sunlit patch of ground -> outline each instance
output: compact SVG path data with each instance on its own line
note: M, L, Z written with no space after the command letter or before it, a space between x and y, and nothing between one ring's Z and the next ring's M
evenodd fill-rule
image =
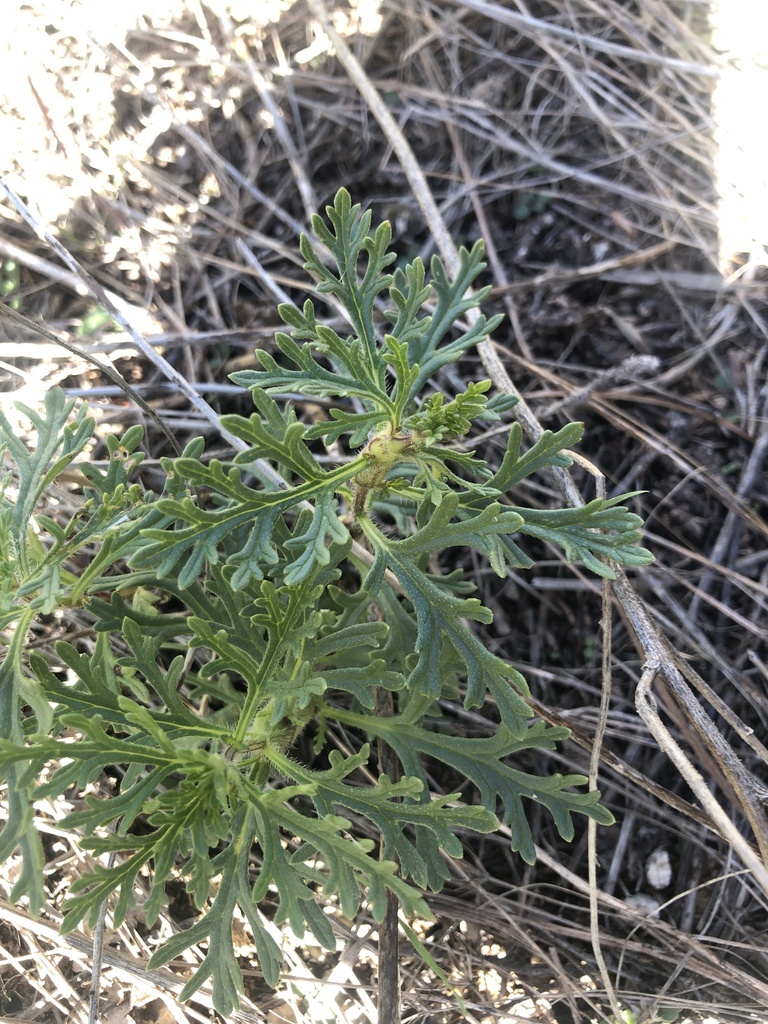
M717 151L715 157L716 181L720 198L719 211L720 252L721 264L727 274L732 268L734 258L745 255L752 267L765 266L768 256L768 132L756 130L755 119L756 104L761 110L768 93L768 6L761 0L720 0L711 5L712 46L721 54L721 72L713 94L713 113Z

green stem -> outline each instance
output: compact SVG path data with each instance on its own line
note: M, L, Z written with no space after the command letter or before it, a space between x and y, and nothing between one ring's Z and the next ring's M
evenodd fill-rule
M22 666L27 634L37 615L37 610L27 605L23 610L17 623L13 627L13 635L0 666L0 735L17 743L23 742L23 731L20 718L21 688L24 676Z

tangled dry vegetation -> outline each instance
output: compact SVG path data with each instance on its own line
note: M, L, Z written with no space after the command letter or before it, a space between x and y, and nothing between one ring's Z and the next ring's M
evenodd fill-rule
M507 313L492 350L457 367L463 381L507 374L526 401L518 406L530 432L582 418L588 427L581 453L604 473L608 494L636 489L656 564L603 596L598 582L542 550L536 570L499 582L477 569L483 599L496 613L486 643L524 670L543 716L573 728L573 741L539 767L586 771L599 736L599 786L618 823L566 846L542 817L534 868L510 856L502 836L476 841L433 906L439 920L421 936L456 993L403 947L405 1021L614 1021L616 1001L643 1021L768 1020L768 839L761 783L768 763L766 485L766 278L760 267L743 261L724 277L719 254L711 95L724 59L710 48L704 0L412 0L332 4L330 28L319 0L222 0L121 6L63 0L20 8L5 46L4 174L146 336L217 410L246 412L241 390L227 382L278 329L275 305L305 292L296 236L341 186L394 225L404 256L429 255L442 243L438 214L455 241L486 239L493 293L484 311ZM57 382L94 405L102 431L121 429L140 415L86 355L108 362L154 406L182 441L212 429L113 324L7 203L1 207L0 284L14 307L76 345L82 357L0 319L3 398L35 403L38 392ZM5 1019L86 1021L90 979L90 939L56 937L57 907L82 864L57 823L62 807L39 808L49 854L50 911L42 922L6 905L0 925L0 1011ZM339 922L340 952L329 959L296 945L287 982L273 994L251 969L242 1020L374 1021L375 937L371 921ZM205 999L178 1005L173 974L149 975L141 968L154 941L136 917L106 939L100 1010L108 1021L207 1020ZM567 479L537 481L533 503L595 493L594 471L585 463ZM398 149L405 138L439 210L424 221L425 189ZM163 929L182 927L191 911L180 884ZM88 624L63 619L34 638L41 646ZM153 460L166 453L165 440L147 423L147 449ZM365 86L374 89L392 122L386 132ZM490 462L498 449L491 431L478 440Z

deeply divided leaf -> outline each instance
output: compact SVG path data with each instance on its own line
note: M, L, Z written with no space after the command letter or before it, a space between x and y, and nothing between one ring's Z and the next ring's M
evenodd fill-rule
M532 564L525 547L529 538L555 546L602 577L613 575L612 565L645 566L651 557L639 544L641 523L621 495L568 509L524 508L513 491L531 474L566 465L583 427L572 423L525 448L520 427L510 427L504 454L488 465L476 455L478 425L499 424L516 401L480 379L450 392L458 371L436 377L488 337L502 318L476 313L489 287L474 289L485 268L482 242L462 249L455 279L434 256L428 274L420 258L396 268L389 223L377 227L343 189L299 243L307 269L317 282L317 300L278 309L286 328L232 379L252 393L253 413L221 417L243 450L207 459L202 439L191 440L180 458L162 460L162 494L147 493L133 473L143 457L140 427L106 439L107 457L96 465L87 458L94 422L59 390L49 391L42 411L25 410L37 438L29 449L0 412L0 444L17 480L6 475L0 513L0 629L8 631L0 668L0 776L8 788L7 818L0 833L0 858L23 854L12 895L39 909L45 901L42 846L32 825L35 801L65 798L76 806L63 824L95 860L73 885L65 909L65 929L94 921L109 900L116 927L133 908L138 888L150 927L167 906L167 884L183 880L196 908L193 922L156 949L149 967L161 967L199 944L204 959L181 993L185 999L210 981L214 1006L225 1018L235 1010L244 985L231 929L235 915L247 925L265 981L276 986L281 969L280 926L334 950L335 934L327 907L352 919L365 899L379 922L393 894L405 914L430 915L425 895L449 878L448 860L462 855L462 836L508 828L513 849L532 862L536 841L527 813L531 800L546 808L564 839L573 838L576 813L609 824L611 816L580 775L534 775L528 752L549 749L568 734L533 719L526 680L489 642L493 613L474 591L473 564L501 579ZM39 512L48 490L73 464L84 480L76 511ZM487 706L477 736L451 709ZM434 792L441 764L459 794ZM378 761L387 744L398 766L395 778ZM27 638L42 614L47 617L31 650ZM322 323L325 301L344 316ZM40 645L62 625L66 637Z

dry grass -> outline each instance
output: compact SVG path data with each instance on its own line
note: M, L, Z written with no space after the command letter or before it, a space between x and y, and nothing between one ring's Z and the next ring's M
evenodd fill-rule
M609 494L636 488L657 564L612 594L613 636L601 663L601 586L543 549L536 570L481 589L497 615L487 642L525 671L543 714L570 724L574 741L537 767L586 769L601 720L600 785L619 823L567 847L535 812L540 859L531 869L510 856L501 836L473 842L451 885L432 902L440 921L423 939L465 1003L467 1021L612 1021L612 997L650 1023L664 1010L678 1010L679 1020L741 1022L768 1020L768 893L759 869L768 849L763 807L768 717L766 495L766 280L758 259L740 259L724 279L719 251L712 92L723 60L710 49L704 0L458 0L363 3L336 9L332 19L410 145L450 235L459 240L485 237L494 292L485 312L506 311L494 352L457 368L464 379L508 373L525 399L531 431L579 417L588 425L582 453L603 470ZM3 66L8 98L1 109L7 181L32 204L147 337L216 410L243 411L241 393L226 381L276 329L276 301L303 293L297 234L343 183L379 217L391 217L402 255L433 252L440 224L423 220L424 197L318 25L318 2L147 4L146 15L101 12L109 4L61 2L19 9ZM94 302L7 205L0 207L0 281L23 311L115 367L155 407L181 440L213 428L134 346L129 335L94 326ZM314 950L291 949L289 980L273 997L251 969L243 1020L372 1021L376 946L369 921L339 928L340 952L322 963ZM8 908L0 928L0 1014L26 1020L88 1019L89 940L58 940L54 929ZM93 365L0 319L3 402L61 383L94 404L104 429L118 429L140 416ZM173 975L147 976L148 938L134 920L107 939L101 1008L109 1021L207 1020L204 998L182 1008ZM404 1020L430 1022L463 1020L459 1003L421 962L404 950ZM56 825L63 808L41 808L39 826L50 839L51 921L82 856ZM660 715L643 697L658 631L665 637L655 689ZM670 858L669 883L655 890L647 865L657 849ZM539 481L526 497L537 503L560 500L553 482ZM576 467L575 485L588 498L595 487L590 471ZM168 449L150 422L148 448L155 459ZM655 901L651 917L626 901L640 892ZM599 701L610 676L610 701L602 720ZM483 441L491 461L498 449L492 432ZM596 932L605 966L601 975L593 946Z

